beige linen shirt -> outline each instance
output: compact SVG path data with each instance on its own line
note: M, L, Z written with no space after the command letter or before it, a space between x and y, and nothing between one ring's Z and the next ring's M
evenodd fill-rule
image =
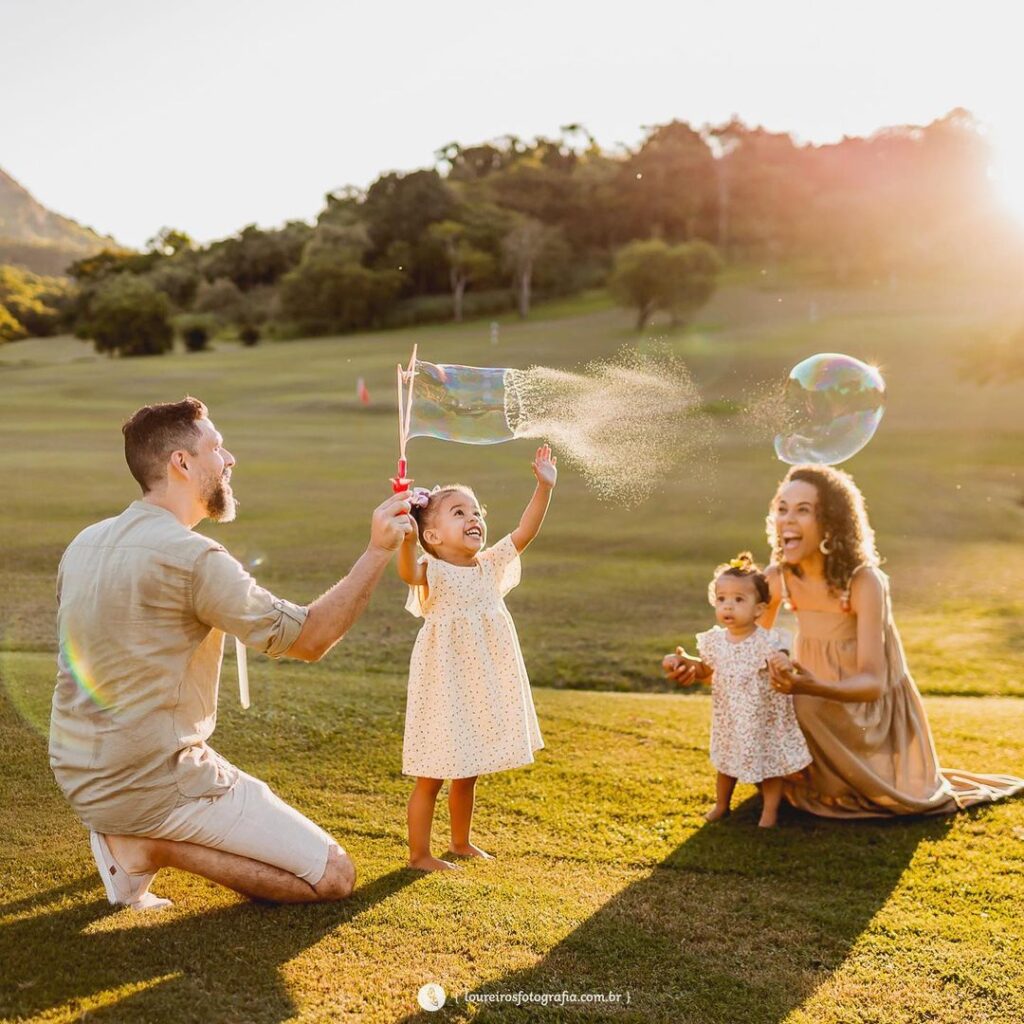
M170 511L142 500L133 502L121 515L92 525L78 535L63 554L57 579L59 649L57 681L53 698L49 752L56 781L85 825L103 833L143 834L159 825L176 807L192 799L217 796L231 787L239 772L206 744L215 727L220 669L226 632L273 658L286 654L301 630L308 609L281 600L262 588L220 544L184 526Z

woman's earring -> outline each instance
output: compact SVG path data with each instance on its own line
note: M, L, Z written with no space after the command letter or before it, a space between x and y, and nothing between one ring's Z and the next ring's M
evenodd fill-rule
M827 556L832 553L832 548L828 544L828 539L830 539L826 537L822 539L819 545L819 550L823 555Z

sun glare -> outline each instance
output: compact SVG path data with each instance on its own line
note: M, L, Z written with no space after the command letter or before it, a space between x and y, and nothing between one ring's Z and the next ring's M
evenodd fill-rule
M993 163L990 171L990 175L998 197L1004 208L1020 222L1024 224L1024 132L1009 132L1002 128L993 127L990 136L993 153Z

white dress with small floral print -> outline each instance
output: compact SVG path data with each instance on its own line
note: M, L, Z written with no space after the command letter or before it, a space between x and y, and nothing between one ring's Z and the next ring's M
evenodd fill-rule
M794 712L792 697L775 691L770 683L766 660L771 651L787 648L786 637L779 631L757 627L754 633L738 642L732 642L726 629L718 626L697 635L697 648L702 661L713 669L712 700L711 761L717 770L744 783L752 783L793 773L807 766L812 759Z
M480 552L471 566L457 566L425 553L420 560L426 567L428 588L411 587L406 609L424 619L411 655L403 751L403 774L438 779L464 778L530 764L543 743L515 627L502 598L520 581L521 561L510 534L491 547Z

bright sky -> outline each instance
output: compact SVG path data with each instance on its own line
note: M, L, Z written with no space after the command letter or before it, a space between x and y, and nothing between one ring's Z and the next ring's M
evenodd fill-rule
M766 0L630 0L613 4L575 0L518 0L497 4L474 0L370 0L0 0L0 95L3 105L0 165L47 206L136 246L168 224L205 241L230 234L251 222L269 225L317 215L326 191L351 183L365 188L382 170L408 170L432 164L434 150L453 139L470 144L506 133L554 135L562 123L583 122L605 146L639 141L643 126L678 118L699 124L732 116L817 142L897 123L926 123L956 106L968 107L1002 138L1005 187L1024 211L1024 121L1010 69L1020 60L1015 3L986 0L967 6L960 0L861 0L857 4Z

